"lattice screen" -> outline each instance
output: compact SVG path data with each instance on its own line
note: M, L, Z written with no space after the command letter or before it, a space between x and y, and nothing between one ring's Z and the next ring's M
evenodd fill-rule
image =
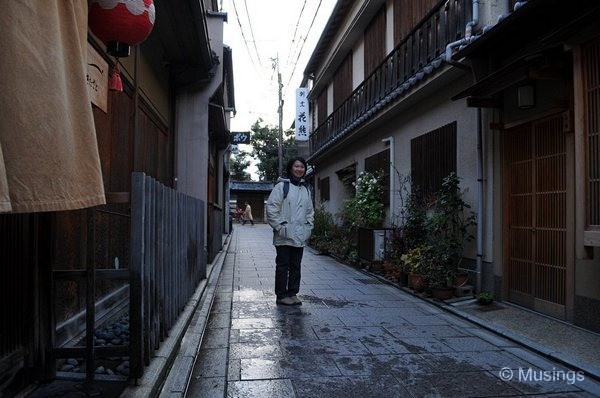
M588 174L587 178L588 194L588 202L587 206L588 214L588 225L600 228L600 37L584 47L583 50L584 85L587 94L586 103L587 134L588 136Z

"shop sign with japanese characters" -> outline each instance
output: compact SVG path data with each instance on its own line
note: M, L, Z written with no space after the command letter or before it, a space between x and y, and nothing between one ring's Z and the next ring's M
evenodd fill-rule
M307 141L309 138L308 126L309 110L309 105L307 97L308 95L308 88L296 88L296 108L295 131L295 137L296 141Z

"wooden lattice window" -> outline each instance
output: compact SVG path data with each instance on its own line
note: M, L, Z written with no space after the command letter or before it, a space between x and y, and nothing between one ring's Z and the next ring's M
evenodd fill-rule
M410 32L439 2L438 0L394 0L393 6L394 36L394 45L397 46Z
M364 35L364 61L365 77L369 76L383 60L386 54L385 44L386 34L386 9L384 4L373 18L369 25L366 29Z
M456 139L457 123L453 122L411 140L411 178L412 186L423 198L428 198L440 189L443 179L452 172L456 172Z
M387 149L379 153L371 156L365 159L365 171L369 172L374 173L381 171L383 172L383 197L382 197L384 205L389 205L390 177L390 151L391 150Z
M333 81L333 108L336 109L349 97L352 92L352 54L350 51L336 72Z
M582 48L582 53L585 101L585 113L587 136L587 174L586 178L587 192L587 225L593 229L600 229L600 37Z
M327 108L327 88L326 88L322 90L317 99L317 126L318 126L325 122L326 119L328 115Z
M330 182L329 177L326 177L319 180L319 185L320 201L322 202L330 200Z

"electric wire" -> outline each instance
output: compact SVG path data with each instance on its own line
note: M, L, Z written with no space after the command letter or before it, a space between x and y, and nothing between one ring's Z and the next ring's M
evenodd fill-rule
M260 55L257 47L255 38L253 30L250 16L247 5L247 1L245 0L244 0L244 4L248 21L248 23L252 39L253 44L257 57L259 65L262 70L262 63Z
M252 56L250 49L248 46L248 41L245 36L243 28L239 17L239 13L235 4L235 0L231 0L239 27L240 27L240 32L244 41L245 46L249 57L254 69L257 69L257 67Z
M286 66L289 65L290 61L292 58L292 56L295 52L296 48L298 48L298 45L296 41L296 36L301 19L307 2L307 0L304 0L298 19L296 23L290 47L293 50L288 53L288 56L285 63Z
M293 77L295 72L296 67L299 61L303 49L314 23L317 16L322 3L322 0L320 0L312 20L302 43L301 47L293 67L292 72L290 75L286 85L286 92Z

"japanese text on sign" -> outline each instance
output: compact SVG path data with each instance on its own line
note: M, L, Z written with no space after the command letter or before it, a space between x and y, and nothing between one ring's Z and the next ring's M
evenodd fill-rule
M295 131L295 139L298 141L307 141L309 138L308 124L309 114L309 105L307 97L308 95L308 88L296 88L296 108Z
M231 132L230 141L231 139L231 144L237 145L238 144L250 144L250 133L249 131L246 131L242 132Z

